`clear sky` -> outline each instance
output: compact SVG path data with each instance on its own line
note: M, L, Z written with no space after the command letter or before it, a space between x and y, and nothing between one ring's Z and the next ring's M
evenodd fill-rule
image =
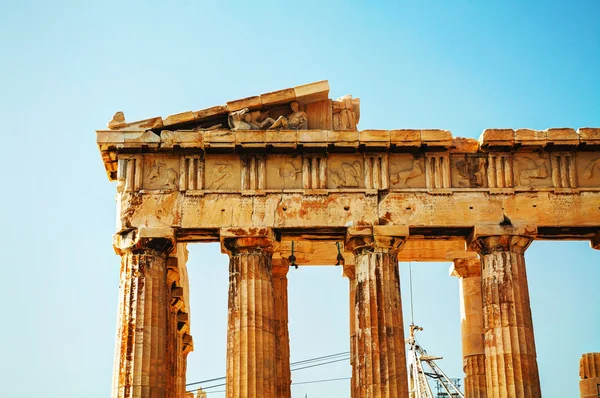
M3 124L1 240L2 268L0 347L0 397L107 397L110 393L116 323L119 261L111 246L115 225L115 183L108 183L95 142L94 130L103 128L116 110L123 110L128 120L200 109L247 96L328 78L333 98L348 94L361 98L361 129L440 128L451 130L455 136L476 137L487 127L535 128L600 126L600 1L382 1L362 2L308 1L302 2L96 1L20 1L0 2L0 117ZM535 242L526 254L543 397L578 397L578 364L581 353L600 350L600 252L590 249L587 242ZM315 267L289 271L291 355L294 361L348 350L348 283L336 267ZM189 264L192 296L192 329L196 351L189 356L188 382L225 375L227 259L215 245L192 245ZM461 377L460 328L457 279L448 276L448 264L413 264L415 321L425 328L420 340L430 353L446 357L440 364L452 376ZM349 397L348 381L331 383L294 385L294 397ZM293 382L349 376L350 370L346 363L293 372ZM409 319L407 264L400 264L406 323Z

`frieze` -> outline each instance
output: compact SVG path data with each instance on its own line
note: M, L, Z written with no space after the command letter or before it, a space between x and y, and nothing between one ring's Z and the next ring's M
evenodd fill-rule
M540 187L548 187L552 186L551 175L551 167L548 153L537 153L532 153L522 154L518 153L514 157L513 169L515 174L515 185L519 187L527 187L531 188Z
M248 194L263 193L270 190L297 190L320 191L344 189L357 190L400 190L425 189L444 194L450 190L487 189L493 193L510 193L516 190L552 189L563 193L580 188L600 188L600 152L552 151L451 153L442 151L419 153L369 152L349 154L323 152L318 153L290 154L224 154L204 153L175 155L158 153L134 154L119 154L117 164L118 192L153 191L180 191L201 194L206 191L225 191L240 190Z
M335 189L349 188L354 189L360 189L365 188L365 181L363 169L363 162L361 157L348 155L331 155L328 159L328 172L327 187Z
M487 160L484 155L459 154L451 157L451 173L452 187L459 188L481 188L487 186L487 177L486 172Z
M425 172L424 157L416 157L410 154L390 154L388 159L389 163L389 176L390 188L402 189L403 188L426 188Z
M266 183L267 189L283 190L290 189L302 189L302 157L290 155L267 155L266 162Z
M179 185L179 180L180 158L176 156L164 155L144 155L143 160L143 188L147 190L177 190Z
M207 154L205 157L205 190L241 190L241 162L239 156L229 155L217 155Z
M575 158L576 178L578 187L587 188L595 187L600 189L600 152L578 152Z

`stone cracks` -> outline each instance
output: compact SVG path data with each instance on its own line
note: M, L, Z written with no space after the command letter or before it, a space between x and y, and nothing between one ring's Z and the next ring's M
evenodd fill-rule
M118 339L115 358L115 374L113 380L113 398L119 398L146 396L166 397L167 375L166 340L168 309L168 298L166 260L166 253L151 249L142 250L138 249L136 253L129 251L122 254L122 268L120 289Z
M484 354L475 354L473 355L465 356L463 362L464 366L463 367L465 374L464 387L465 397L470 398L487 398L486 387L485 356Z
M230 261L229 305L227 349L228 347L226 393L227 397L275 397L276 354L275 337L275 316L271 253L267 251L258 252L234 249Z
M353 397L404 397L408 395L403 325L397 259L395 254L381 251L377 248L366 250L357 250L356 255L356 285L354 319L355 334L353 351Z
M484 328L484 340L486 359L486 369L487 391L489 397L541 397L529 296L523 252L532 239L522 236L492 236L478 239L473 246L481 253L482 267L482 285Z

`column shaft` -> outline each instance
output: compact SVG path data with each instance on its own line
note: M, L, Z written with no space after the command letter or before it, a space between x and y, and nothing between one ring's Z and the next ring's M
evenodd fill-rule
M355 250L356 262L355 324L355 338L353 370L355 378L355 397L384 397L391 398L408 396L405 349L399 277L396 251L384 248L375 247Z
M463 369L465 373L464 390L465 398L486 398L487 396L486 380L485 361L485 354L476 354L468 355L463 357Z
M356 391L356 382L358 378L356 374L358 369L356 365L356 330L355 321L356 317L355 313L356 279L353 270L351 275L348 275L349 283L350 325L349 324L350 334L350 361L352 369L351 380L351 398L358 398Z
M541 397L540 387L532 320L524 256L524 252L531 242L530 238L522 236L489 236L480 238L473 242L473 247L480 253L482 264L482 289L484 316L484 337L486 365L486 381L488 397Z
M278 267L273 267L274 314L275 322L276 371L275 388L275 396L278 398L291 398L291 387L290 354L288 320L288 303L287 272L289 268L286 264Z
M166 397L167 376L168 370L166 351L166 340L168 312L169 305L166 277L166 253L151 249L142 249L135 252L128 250L122 254L118 332L115 359L115 376L113 380L112 398L143 397Z
M276 353L275 348L275 320L271 252L249 242L243 246L234 245L231 249L230 266L228 327L226 396L230 398L275 398Z
M167 355L167 367L168 371L167 384L167 398L179 398L178 391L179 384L177 379L178 361L178 339L179 339L177 327L177 311L175 308L171 308L168 314L167 329L167 342L166 340L167 347L166 351Z
M481 288L481 266L478 258L455 259L451 274L459 278L461 317L462 348L463 358L463 369L465 373L464 392L466 398L487 398L486 385L485 360L482 295Z

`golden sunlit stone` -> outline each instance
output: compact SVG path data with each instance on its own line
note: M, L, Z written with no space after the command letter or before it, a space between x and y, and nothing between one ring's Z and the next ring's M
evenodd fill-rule
M540 388L524 254L533 239L583 239L600 249L600 129L486 129L478 140L453 137L451 131L427 129L359 130L360 100L347 95L332 101L327 80L236 100L205 109L127 122L123 112L117 112L104 130L97 130L97 142L109 180L116 181L118 217L114 245L122 260L118 334L112 397L185 397L186 356L193 348L190 323L186 243L219 241L230 258L230 269L226 396L231 397L290 397L289 335L287 328L287 266L339 265L350 282L350 331L353 397L407 397L408 389L397 261L454 261L454 274L461 279L463 315L463 350L467 397L540 397ZM595 377L585 364L582 383Z

